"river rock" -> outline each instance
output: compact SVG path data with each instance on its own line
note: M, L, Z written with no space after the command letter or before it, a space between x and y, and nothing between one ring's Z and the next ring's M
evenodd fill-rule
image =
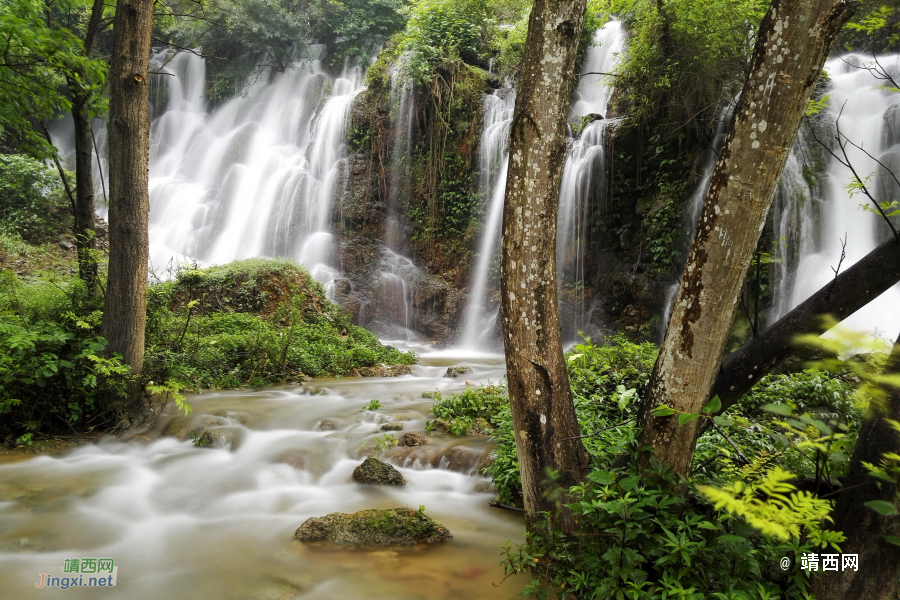
M398 446L409 447L420 446L427 443L427 439L420 434L409 432L407 432L400 437L398 441Z
M445 542L452 539L452 535L447 528L425 515L423 510L416 511L408 508L396 508L384 510L370 509L351 514L332 513L322 517L313 517L304 522L296 531L295 538L304 542L326 541L338 544L344 544L374 546L407 546Z
M399 422L388 422L381 425L380 428L381 431L401 431L403 428L403 424Z
M448 367L444 377L449 378L454 378L459 376L459 375L472 372L472 368L468 366L462 365L460 366Z
M411 368L407 365L387 365L382 364L369 367L361 367L357 369L357 371L361 377L396 377L404 375L411 374Z
M405 485L405 480L400 472L394 467L375 458L369 457L353 471L353 480L359 483L378 485Z

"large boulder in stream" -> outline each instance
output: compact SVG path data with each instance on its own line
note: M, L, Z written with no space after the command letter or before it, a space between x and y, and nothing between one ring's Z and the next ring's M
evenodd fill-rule
M353 473L353 480L359 483L378 485L405 485L405 480L400 472L391 465L374 458L367 458L364 462L355 469Z
M351 514L332 513L322 517L313 517L304 522L296 531L295 538L304 542L328 541L337 544L346 544L370 546L411 546L419 544L431 544L449 541L453 537L447 528L425 515L423 507L418 511L407 508L397 508L384 510L370 509Z

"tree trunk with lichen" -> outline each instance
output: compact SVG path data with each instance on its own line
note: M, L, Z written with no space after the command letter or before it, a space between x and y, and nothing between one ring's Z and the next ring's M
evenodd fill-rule
M638 419L641 446L650 448L661 464L685 475L690 471L699 419L679 427L677 415L655 418L651 412L662 404L685 413L697 413L709 399L736 310L738 295L754 253L774 195L775 188L805 110L833 40L855 7L845 0L774 0L760 27L747 78L729 132L714 171L665 336ZM641 461L648 466L648 455Z
M531 11L510 137L509 166L503 217L501 268L501 310L509 390L527 525L532 530L542 522L541 512L549 512L557 526L571 528L569 512L559 509L567 488L582 481L587 460L574 410L562 348L556 285L556 230L560 182L565 152L565 129L578 44L586 7L586 0L536 0Z
M900 516L883 516L865 505L869 501L882 501L897 505L897 487L872 477L863 463L878 465L886 453L900 454L900 434L886 419L900 421L900 389L892 387L885 390L886 398L871 403L860 431L850 463L848 476L838 496L836 507L831 516L834 521L830 526L834 530L842 531L847 538L840 546L843 554L858 554L858 570L843 569L838 572L822 572L813 579L813 594L820 600L893 600L896 596L900 571L900 547L887 541L884 536L900 537ZM898 339L884 369L885 374L900 375L900 337Z
M148 182L150 125L148 101L149 67L154 0L119 0L114 21L114 45L109 76L110 104L108 125L109 147L109 270L103 315L102 334L109 342L107 352L121 355L124 363L131 368L132 378L127 401L116 401L111 407L122 425L129 425L140 419L142 408L140 378L143 362L146 309L147 270L149 249L148 232L149 202Z

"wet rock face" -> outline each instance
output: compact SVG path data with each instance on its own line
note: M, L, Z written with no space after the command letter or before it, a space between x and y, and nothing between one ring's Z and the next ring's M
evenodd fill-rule
M304 522L295 533L295 538L304 542L325 541L340 544L375 546L410 546L420 544L431 544L445 542L453 538L448 529L425 515L424 510L417 511L407 508L396 508L385 510L366 510L351 514L332 513L322 517L313 517Z
M405 485L405 480L400 472L396 470L393 466L374 458L367 458L364 462L355 469L353 473L353 480L359 483L377 485Z

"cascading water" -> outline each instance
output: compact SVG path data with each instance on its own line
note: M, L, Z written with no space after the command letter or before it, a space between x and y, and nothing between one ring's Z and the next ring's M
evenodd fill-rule
M462 341L465 347L480 347L494 329L498 309L486 310L486 292L492 262L499 246L508 162L508 142L515 101L515 90L505 88L485 97L484 102L484 123L480 147L478 192L484 197L487 210L485 226L480 244L469 294L469 303L466 311Z
M858 207L869 201L862 194L852 195L848 188L853 179L850 170L831 158L823 181L807 182L802 161L812 141L804 136L798 140L782 181L782 198L775 208L776 232L781 238L783 268L777 271L776 319L833 279L842 253L843 240L846 240L846 255L840 268L844 270L861 258L887 237L889 229L879 216ZM888 164L900 167L896 157L900 150L900 124L896 118L900 102L897 94L883 88L882 83L861 67L871 62L864 57L852 55L830 61L825 65L832 79L827 117L833 123L840 113L840 130L851 140ZM900 289L894 287L844 321L847 327L876 333L893 341L900 330ZM878 176L880 166L863 152L848 145L847 153L856 170L864 177L873 173L872 188L882 191L881 200L889 200L898 193L892 179ZM895 55L878 59L893 74L900 72L900 56ZM826 135L818 134L817 138L827 143Z
M594 115L596 119L585 127L566 162L561 184L557 240L559 277L563 285L583 286L587 219L591 207L604 192L605 165L603 161L603 137L607 122L603 118L612 89L598 73L611 71L624 43L624 34L619 21L610 21L594 35L594 45L589 49L582 73L591 73L580 78L570 113L572 118ZM486 203L487 217L472 278L462 340L466 347L481 347L494 329L497 308L488 306L487 293L492 263L498 248L506 181L508 138L515 98L513 91L506 89L485 98L485 122L481 142L479 189ZM573 324L563 319L564 336L573 338L577 330L583 329L587 313L583 302Z
M624 34L620 21L611 21L594 33L594 44L588 52L570 111L570 119L591 118L572 145L562 176L557 231L557 270L559 283L564 292L571 288L575 297L569 299L573 309L567 320L565 310L561 319L564 338L574 339L579 331L589 331L591 310L585 304L584 288L587 277L585 261L588 241L588 224L592 209L602 206L606 192L605 134L607 128L612 121L605 119L609 99L613 91L604 74L612 71L624 45Z
M319 281L328 284L337 274L332 261L331 221L334 197L346 178L346 138L350 104L362 85L363 69L346 65L338 78L332 79L321 66L324 48L316 45L313 59L301 68L275 76L272 83L257 82L248 89L245 97L234 98L208 115L204 96L204 60L190 53L179 53L162 65L161 70L169 75L167 109L152 126L150 178L151 213L150 218L151 264L158 269L174 257L188 256L205 263L221 263L252 256L287 256L299 259Z

